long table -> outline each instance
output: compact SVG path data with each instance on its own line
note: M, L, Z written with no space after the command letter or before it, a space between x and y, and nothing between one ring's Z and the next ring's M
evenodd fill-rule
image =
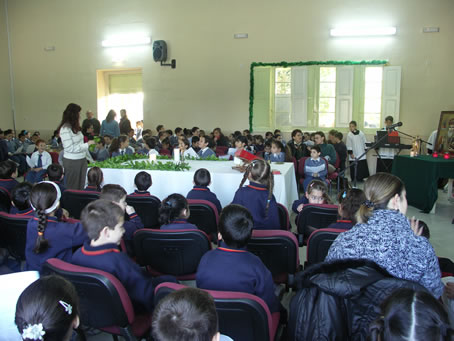
M446 160L440 157L434 158L428 155L418 156L419 157L401 156L394 157L392 173L402 179L406 187L408 204L420 209L426 213L431 211L438 197L438 191L437 180L440 178L454 178L454 159L450 159Z
M223 207L227 205L231 202L244 174L236 170L232 169L234 165L233 161L197 161L187 161L191 167L189 171L183 171L179 172L171 171L145 170L152 176L152 185L149 192L162 200L167 196L173 193L178 193L186 196L193 186L193 176L197 169L201 168L205 168L209 170L211 174L211 181L210 190L216 194ZM283 204L289 210L294 200L298 199L297 187L294 167L293 163L281 163L283 164L271 163L271 169L282 173L274 175L274 194L278 203ZM134 180L136 174L142 170L122 169L109 169L103 168L104 180L104 184L120 184L128 193L132 193L135 189ZM247 180L245 184L249 184Z

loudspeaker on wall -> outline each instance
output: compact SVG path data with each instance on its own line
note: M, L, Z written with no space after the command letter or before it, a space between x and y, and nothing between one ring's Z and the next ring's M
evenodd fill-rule
M167 57L167 45L165 41L161 40L158 40L153 42L153 58L155 62L164 61L166 61Z

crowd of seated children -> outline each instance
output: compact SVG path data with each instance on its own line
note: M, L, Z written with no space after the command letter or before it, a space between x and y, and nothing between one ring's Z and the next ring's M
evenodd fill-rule
M17 166L15 162L11 160L7 160L0 162L0 187L4 188L9 194L11 191L18 183L16 179L18 175L18 171Z
M199 157L202 159L209 158L207 157L215 156L215 153L212 148L215 146L214 140L207 136L201 136L199 139L199 146L200 150L198 152Z
M331 200L328 194L328 189L326 183L318 179L313 179L308 185L304 194L299 200L295 200L292 205L292 210L297 214L301 212L305 204L332 204Z
M36 212L36 216L29 220L27 227L25 252L27 269L40 271L43 264L47 259L56 257L68 262L71 262L73 248L81 245L88 238L80 223L59 222L55 214L59 206L61 195L58 185L52 182L45 181L34 185L30 194L30 201L32 206Z
M233 341L227 336L221 335L218 330L218 317L214 301L210 294L200 289L189 287L172 292L162 299L154 309L152 320L152 332L154 340L159 341L175 341L173 340L186 341L200 340L207 341Z
M30 168L25 177L25 180L33 184L34 183L42 181L46 175L48 166L52 163L52 159L50 155L46 150L46 144L44 140L39 139L36 142L37 151L33 153L29 159L26 160Z
M276 200L273 194L274 180L270 165L264 160L259 159L253 161L248 165L239 187L234 196L232 203L241 205L247 208L252 213L254 224L254 229L280 229L279 215ZM249 180L249 185L242 187L246 180Z
M160 228L162 230L174 230L189 229L194 230L198 229L196 225L192 224L187 221L190 215L189 205L185 197L179 194L175 193L170 195L163 200L159 208L159 220L162 225Z
M13 130L9 129L4 131L4 135L7 146L8 152L8 158L18 164L18 170L20 175L24 174L28 169L26 161L26 155L23 150L24 149L19 149L19 146L13 136Z
M164 276L154 279L149 275L126 254L118 249L122 237L125 232L123 225L124 217L124 209L110 200L99 199L88 204L83 210L81 214L81 222L89 238L74 254L72 258L72 263L81 266L98 269L109 273L117 278L124 286L133 304L135 312L139 312L145 310L151 313L154 307L153 303L154 291L155 286L162 282L176 282L172 276Z
M194 182L193 190L189 191L186 197L187 199L191 199L206 200L212 203L216 206L218 213L220 214L222 207L215 193L211 192L208 187L211 183L211 176L209 171L204 168L200 168L194 173L193 184Z
M23 216L34 216L34 211L30 203L30 195L33 185L28 182L23 182L17 185L11 192L12 205L10 209L10 214L15 214Z
M100 167L91 167L89 171L87 173L87 185L84 190L86 191L99 192L101 191L101 189L103 181L103 173Z
M54 275L39 278L28 286L20 295L17 302L14 321L20 334L22 340L68 341L72 339L74 329L79 336L79 340L85 340L85 335L80 326L80 318L79 299L75 288L72 283L62 277Z
M315 178L316 178L322 181L325 181L327 173L327 169L325 161L320 157L321 153L321 148L317 145L310 147L311 149L310 154L310 158L307 158L304 163L304 171L305 179L304 177L303 188L305 192L308 184Z
M279 301L275 294L275 288L271 273L257 256L247 251L246 248L247 243L251 236L254 227L253 218L250 212L245 207L238 205L232 204L225 207L221 214L218 229L220 242L219 247L206 253L200 261L196 275L196 283L198 288L210 290L233 291L243 292L255 295L264 300L272 313L280 310L279 305ZM217 268L220 271L212 271Z
M135 177L134 182L136 189L134 192L129 194L129 196L140 197L145 197L143 196L150 197L151 195L149 189L152 185L152 178L150 174L144 171L140 171L142 172L137 173Z
M114 139L111 144L110 147L109 151L113 157L121 155L130 155L134 154L134 149L129 147L129 140L127 136L125 135L120 135L119 137Z
M53 163L47 168L47 172L48 180L52 182L53 182L59 186L61 193L63 193L66 189L65 185L63 184L64 178L64 173L63 168L60 164L56 163Z
M360 189L353 188L339 194L338 201L339 202L338 209L338 219L336 222L329 225L328 228L349 229L354 226L357 222L356 215L360 207L366 200L364 192Z
M115 184L108 184L103 186L101 191L100 198L114 203L120 207L123 211L123 214L127 214L128 220L124 221L124 237L126 241L130 241L133 239L133 235L135 231L144 227L140 217L136 214L134 207L127 205L126 201L127 193L124 188L119 185Z
M182 137L179 139L178 146L180 150L180 153L183 159L189 157L193 158L197 158L199 157L197 153L194 149L194 148L190 146L190 143L188 139L184 137Z

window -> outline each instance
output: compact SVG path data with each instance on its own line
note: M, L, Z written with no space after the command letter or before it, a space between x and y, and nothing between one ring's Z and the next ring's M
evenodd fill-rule
M381 115L382 91L383 77L383 67L365 67L365 85L364 108L364 128L380 128L381 120L382 122Z
M277 127L287 126L291 125L290 119L291 111L291 68L275 68L275 109L274 107L275 114L275 123Z
M336 100L336 67L320 67L319 97L319 111L318 127L335 127Z

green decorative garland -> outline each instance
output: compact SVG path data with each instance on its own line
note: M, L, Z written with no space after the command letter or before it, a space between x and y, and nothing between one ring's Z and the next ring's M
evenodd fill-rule
M249 107L249 130L253 133L253 114L254 92L254 67L287 67L300 66L323 65L384 65L389 62L386 60L373 60L371 61L318 61L296 62L284 62L286 61L272 63L252 62L250 68L250 84Z

